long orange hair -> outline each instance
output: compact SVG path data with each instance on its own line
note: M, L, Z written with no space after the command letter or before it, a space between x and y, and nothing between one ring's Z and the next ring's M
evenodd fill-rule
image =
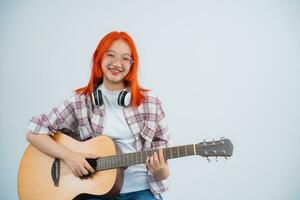
M137 107L143 102L144 98L142 91L146 91L146 89L140 87L138 83L138 77L137 79L139 59L137 51L134 42L130 36L125 32L119 32L113 31L104 36L99 43L93 55L92 68L89 82L87 86L79 88L74 91L78 94L82 94L86 95L87 94L91 95L93 92L95 86L99 81L103 80L103 72L101 67L102 59L104 54L114 41L118 39L122 39L124 41L130 46L132 57L134 61L127 76L124 78L126 86L130 86L131 96L131 105Z

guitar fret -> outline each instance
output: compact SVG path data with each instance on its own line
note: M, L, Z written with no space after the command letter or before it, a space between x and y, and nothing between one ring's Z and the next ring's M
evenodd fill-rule
M132 158L132 164L135 164L136 162L135 157L135 153L133 153L131 154Z
M125 156L121 155L121 162L124 166L128 166L127 165L126 161Z
M132 155L132 163L136 163L136 159L135 154L134 152Z
M127 161L126 156L122 155L122 159L125 166L129 166L128 159Z
M182 147L178 147L177 150L178 148L178 155L179 153L178 157L181 157L182 153Z
M138 163L142 163L142 158L140 153L137 153Z
M107 158L105 156L103 159L103 168L107 168Z
M111 157L110 156L111 163L111 167L115 166L115 162L116 160Z
M143 153L141 153L140 156L140 163L143 163Z
M146 160L143 155L144 155L142 151L141 156L141 163L145 163Z
M138 157L137 153L134 153L135 157L135 163L138 163Z
M130 165L132 162L132 156L131 158L130 154L128 154L128 158L129 156L128 161Z
M112 167L113 166L113 162L114 162L111 156L109 156L109 165L110 163L109 167Z
M107 167L108 169L111 165L111 161L110 157L111 156L107 157Z
M179 156L181 157L185 155L185 147L183 146L178 148L179 150Z
M169 148L166 150L168 150L167 153L167 158L171 158L170 159L172 158L172 154Z
M133 153L131 154L132 158L132 164L136 163L135 162L135 156L134 155L136 154Z
M169 158L168 157L167 152L164 150L163 149L163 154L165 159Z
M123 164L122 159L122 158L119 154L118 156L118 161L117 165L120 166Z
M172 154L172 158L176 158L177 156L175 154L176 152L174 148L175 147L171 148Z
M104 157L104 168L107 168L108 164L108 158L106 157Z
M142 160L140 156L140 151L138 154L137 152L136 158L137 156L137 160L139 164L143 161Z
M130 165L130 163L128 159L128 156L127 155L123 155L124 159L123 157L125 165L128 166Z

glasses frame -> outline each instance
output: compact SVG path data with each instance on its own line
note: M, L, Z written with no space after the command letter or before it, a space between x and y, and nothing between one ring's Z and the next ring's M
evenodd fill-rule
M121 61L119 62L123 65L121 66L126 66L128 65L124 65L122 58L123 58L124 54L120 56L120 54L119 56L116 52L112 51L108 51L104 53L103 58L108 60L109 59L113 59L109 62L112 63L116 62L116 60ZM131 56L127 56L130 58L130 64L127 66L131 67L133 65L134 61L132 57ZM110 58L108 55L109 53L112 54L114 54L115 57L114 58Z

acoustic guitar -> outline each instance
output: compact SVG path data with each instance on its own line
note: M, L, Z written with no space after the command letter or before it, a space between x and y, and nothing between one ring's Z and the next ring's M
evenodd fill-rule
M76 177L69 169L63 161L52 157L40 151L30 144L25 151L20 164L18 178L18 192L20 200L49 200L58 199L56 200L84 199L88 197L104 197L113 198L118 195L122 187L124 170L128 166L145 163L147 157L153 154L156 150L152 150L132 153L122 154L113 140L107 136L102 135L86 141L80 142L62 133L57 132L53 137L55 141L73 151L84 153L89 153L97 155L98 159L87 159L90 165L95 169L96 173L83 177ZM170 159L194 155L199 155L205 157L231 157L233 150L233 145L229 139L222 138L221 140L215 141L203 142L195 144L166 148L163 149L164 159Z

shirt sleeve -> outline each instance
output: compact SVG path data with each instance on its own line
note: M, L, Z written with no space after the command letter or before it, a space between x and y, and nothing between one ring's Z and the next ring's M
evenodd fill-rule
M47 134L52 135L56 132L63 129L68 129L72 131L72 128L76 122L76 116L74 108L72 104L69 100L65 100L63 103L58 106L51 109L48 113L39 115L37 116L33 116L29 123L28 128L29 130L35 134Z
M152 142L152 148L154 149L165 148L170 146L170 137L171 139L170 132L166 119L165 114L162 107L160 100L158 100L157 111L157 124L156 128L155 135Z

